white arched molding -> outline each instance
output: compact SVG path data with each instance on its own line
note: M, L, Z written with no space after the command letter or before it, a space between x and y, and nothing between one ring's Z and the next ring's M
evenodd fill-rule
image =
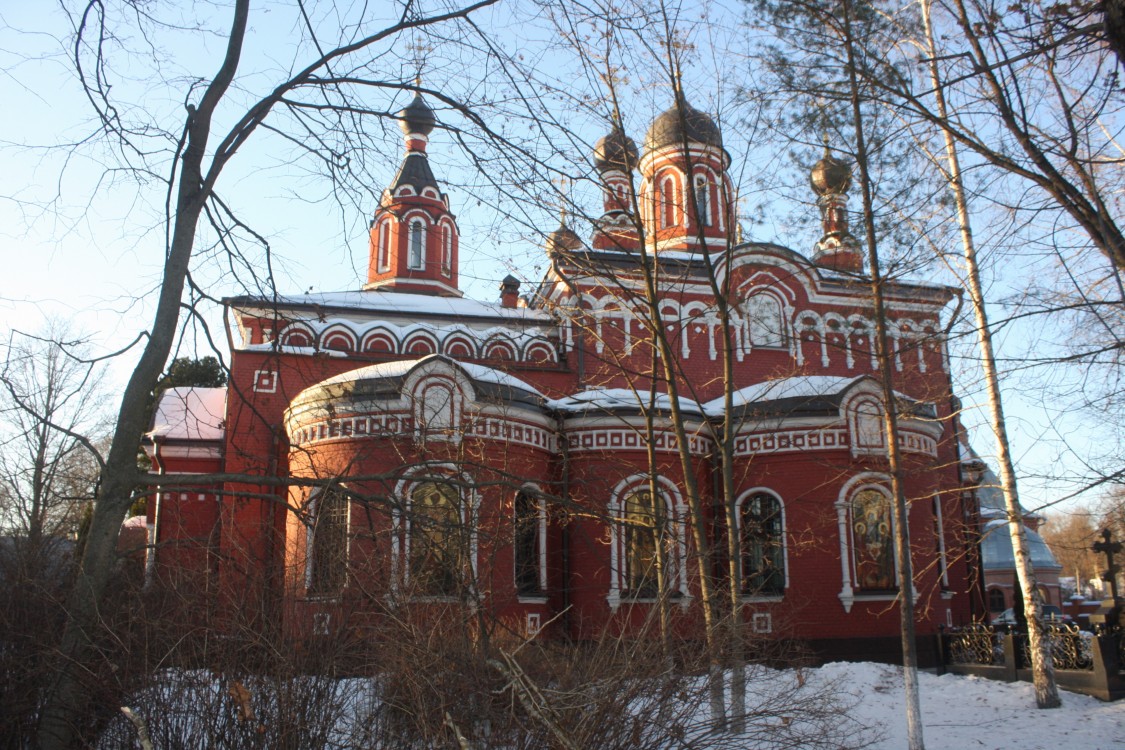
M404 380L401 392L409 404L413 418L415 439L421 443L433 440L459 444L465 431L464 424L467 409L475 400L475 390L461 369L447 364L440 360L434 360L425 366L414 369Z
M784 299L769 290L761 288L751 288L746 293L743 304L746 320L746 335L750 349L761 348L784 349L788 347L788 316ZM823 334L823 323L821 329Z
M820 343L821 363L823 367L829 367L829 360L826 330L824 321L820 314L811 310L806 310L796 314L796 356L798 365L804 365L803 342L805 338L804 334L811 332L818 338Z
M736 501L736 522L738 530L739 550L740 559L738 563L741 567L744 553L742 546L743 535L742 530L742 507L744 503L756 495L767 495L774 499L778 504L781 527L781 554L783 583L781 593L771 594L757 594L743 595L743 600L749 602L769 602L782 600L790 584L788 562L788 531L785 504L778 493L768 487L754 487L743 491Z
M478 558L479 534L476 521L480 503L480 495L470 477L452 463L426 463L411 469L395 484L394 495L398 500L392 513L391 558L391 592L397 592L410 589L410 554L413 493L418 487L428 483L445 484L454 488L460 499L460 521L469 534L469 580L465 582L465 588L474 602L479 601L478 572ZM448 601L449 596L424 596L420 599Z
M537 511L536 533L538 541L538 572L539 594L534 595L524 594L518 594L519 601L536 602L544 601L547 597L548 578L547 573L548 556L547 543L548 519L547 499L539 485L534 483L526 483L517 491L516 495L525 494L534 499ZM513 568L512 573L513 581L517 581L515 540L513 537ZM516 497L513 496L513 521L515 518L515 510Z
M678 487L669 479L658 475L655 479L657 491L664 500L668 526L673 540L670 559L666 560L666 582L669 593L678 593L681 606L686 609L690 603L691 597L686 571L687 557L685 534L686 508ZM651 490L652 478L646 474L636 474L622 480L614 487L607 508L611 534L610 555L610 587L606 598L611 610L616 611L623 600L622 594L627 574L625 567L624 501L631 493ZM648 598L627 598L626 601L651 602L656 600Z
M308 324L302 321L294 321L285 326L278 335L277 342L282 346L314 347L317 339L315 330ZM300 340L304 340L304 343L290 343L295 339Z
M885 406L881 391L873 381L866 377L848 392L841 404L841 410L846 417L848 429L850 450L853 456L868 455L887 456L888 448L885 421Z
M853 545L850 520L852 499L860 492L866 490L875 490L885 495L890 503L892 498L889 488L891 479L889 475L881 472L865 472L852 477L842 486L835 504L837 514L842 582L841 590L838 596L846 613L850 613L856 598L868 600L894 600L898 594L857 595L854 576ZM892 513L892 537L894 533Z

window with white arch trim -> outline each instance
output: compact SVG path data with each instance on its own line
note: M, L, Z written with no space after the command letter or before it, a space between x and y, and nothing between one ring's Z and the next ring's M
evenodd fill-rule
M306 538L307 549L306 572L306 589L309 596L338 596L346 585L348 572L348 555L350 503L345 493L337 489L324 489L312 495L307 505L308 515Z
M675 181L672 176L664 176L659 183L659 199L658 203L659 217L659 226L662 228L668 228L676 225Z
M855 492L850 501L850 527L855 580L855 588L860 592L884 592L896 590L897 586L895 575L894 546L890 496L879 488L865 487Z
M424 222L420 219L413 219L409 225L408 252L408 268L414 270L423 270L425 261L425 227Z
M744 304L750 342L752 347L779 348L785 347L788 341L782 304L774 295L762 292L749 294Z
M664 594L688 601L689 592L685 575L685 545L681 504L674 484L662 478L657 478L655 495L649 477L637 476L621 482L615 490L609 508L612 521L612 576L608 601L613 608L623 601L650 601Z
M452 256L453 232L450 225L444 224L442 227L442 245L441 268L442 273L447 277L451 275L452 267Z
M379 224L378 239L378 249L377 272L388 272L390 265L390 221L384 221Z
M712 226L710 191L710 182L707 175L699 174L694 177L694 200L697 219L702 227Z
M774 494L764 491L754 491L739 501L737 518L738 524L741 561L741 583L743 596L778 596L784 593L786 583L785 560L784 516L781 502Z
M451 484L439 481L426 481L414 486L410 492L407 521L408 571L408 582L410 593L421 596L457 596L464 590L468 573L466 562L469 558L469 533L463 519L461 493Z
M526 487L515 495L513 509L513 539L514 581L518 595L522 597L539 597L545 595L546 589L546 510L544 498L532 489Z

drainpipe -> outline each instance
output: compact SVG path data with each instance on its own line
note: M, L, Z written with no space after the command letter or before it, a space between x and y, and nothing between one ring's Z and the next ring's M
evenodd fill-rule
M570 531L571 515L569 506L566 510L565 521L561 530L562 605L561 622L563 630L567 637L572 637L571 604L571 594L570 585L571 581L570 558ZM569 490L569 453L567 439L564 432L564 414L560 411L556 417L557 423L557 435L561 466L560 497L569 504L570 499Z
M161 485L158 485L153 496L154 500L153 519L149 535L145 566L143 587L146 591L151 588L155 575L156 555L163 490ZM160 456L160 447L163 440L163 436L153 435L153 463L159 477L165 475L166 471Z

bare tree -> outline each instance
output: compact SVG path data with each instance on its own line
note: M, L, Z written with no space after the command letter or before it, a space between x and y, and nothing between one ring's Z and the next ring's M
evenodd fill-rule
M68 335L57 326L36 337L12 331L2 354L3 368L0 372L0 450L4 459L0 463L0 497L3 529L30 552L33 567L41 549L57 539L75 535L87 505L92 499L99 468L96 446L105 427L100 409L100 373L83 358L86 348L83 342Z
M97 657L92 644L99 622L99 607L111 578L118 530L130 505L137 478L136 451L146 425L146 396L156 387L177 336L185 288L200 232L208 224L217 232L217 246L229 250L244 227L216 192L223 172L246 143L259 131L279 132L272 121L277 110L283 110L308 126L302 137L281 135L308 152L320 153L330 165L336 162L321 129L387 115L383 107L367 103L366 91L411 89L410 79L388 77L373 57L412 30L441 29L452 36L469 28L462 23L474 11L491 4L494 0L428 9L408 1L395 6L396 15L381 20L361 8L349 9L354 19L332 33L313 26L305 6L298 4L300 22L307 41L287 74L275 81L268 92L245 103L238 78L251 16L249 0L238 0L231 11L225 34L227 41L214 76L190 82L183 94L185 111L180 126L171 131L132 121L115 97L115 68L109 56L120 36L114 24L132 22L142 40L162 27L162 20L135 7L118 20L104 4L92 2L74 9L73 60L91 106L100 123L100 136L121 161L120 167L146 179L164 170L155 183L166 192L164 265L155 312L131 377L123 391L112 440L104 460L100 485L59 648L59 659L48 686L38 737L43 748L67 748L77 744L91 696L83 677ZM168 162L151 164L144 140L155 131L173 145Z

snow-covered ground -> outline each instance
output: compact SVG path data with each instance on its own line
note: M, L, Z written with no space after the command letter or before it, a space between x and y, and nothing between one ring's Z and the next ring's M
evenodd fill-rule
M1107 704L1089 696L1061 691L1063 705L1060 709L1040 710L1036 708L1032 686L1028 683L1007 684L978 678L949 675L940 676L924 673L920 675L925 747L929 750L975 750L979 748L999 750L1120 750L1125 747L1125 700ZM860 700L849 716L864 725L879 728L884 736L872 746L876 750L903 750L906 746L906 728L901 671L895 667L870 663L831 663L810 672L814 680L835 680Z

